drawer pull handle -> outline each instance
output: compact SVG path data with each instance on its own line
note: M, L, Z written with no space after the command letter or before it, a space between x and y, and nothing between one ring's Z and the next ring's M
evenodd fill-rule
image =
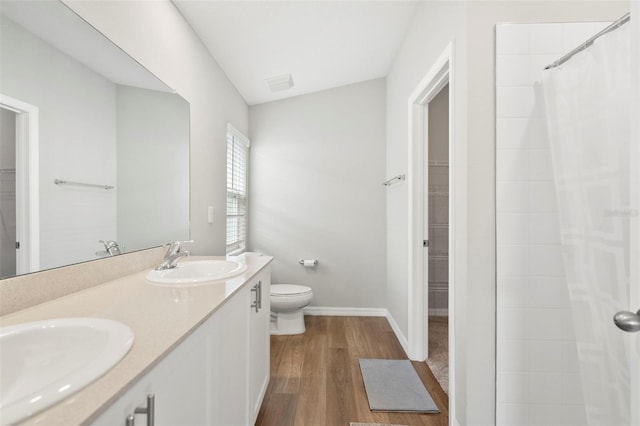
M144 414L147 416L147 420L146 425L149 426L154 426L155 420L155 395L150 393L147 397L147 403L146 407L136 407L133 414ZM130 415L127 418L126 426L134 426L134 416Z
M255 284L251 290L251 292L255 292L255 300L250 306L251 308L255 308L255 312L258 312L259 310L259 291L258 284Z

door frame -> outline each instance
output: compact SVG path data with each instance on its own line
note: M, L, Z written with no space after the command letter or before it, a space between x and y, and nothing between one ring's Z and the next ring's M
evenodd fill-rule
M458 195L456 191L456 174L464 169L458 167L456 153L459 149L456 145L455 93L456 89L454 58L454 43L450 42L414 90L408 100L409 115L408 174L408 234L408 355L411 360L424 361L428 355L428 293L424 289L424 251L422 242L425 229L423 218L425 217L424 182L425 173L424 148L427 137L427 125L425 118L428 104L448 82L449 85L449 216L449 263L448 267L449 279L448 304L449 314L449 379L450 413L454 412L453 403L455 376L455 324L456 252L456 202Z
M40 256L39 239L39 111L38 107L2 94L0 94L0 107L13 111L16 115L16 229L17 241L21 241L21 249L16 251L16 271L18 275L39 270Z

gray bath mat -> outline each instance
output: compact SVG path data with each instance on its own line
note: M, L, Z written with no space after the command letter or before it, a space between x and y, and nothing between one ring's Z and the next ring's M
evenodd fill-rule
M438 413L439 410L423 384L409 360L359 359L360 366L371 411L394 411L428 413Z

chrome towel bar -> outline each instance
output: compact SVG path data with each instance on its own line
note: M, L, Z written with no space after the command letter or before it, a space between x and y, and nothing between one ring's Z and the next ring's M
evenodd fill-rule
M116 187L109 185L94 184L78 182L62 180L60 179L55 179L54 182L57 185L68 185L81 186L88 187L99 188L107 190L113 189Z
M382 183L383 186L390 186L395 183L397 182L406 180L406 176L405 174L401 174L389 179Z

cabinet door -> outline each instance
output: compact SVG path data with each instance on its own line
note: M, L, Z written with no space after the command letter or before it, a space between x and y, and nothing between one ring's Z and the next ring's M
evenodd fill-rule
M261 290L261 307L257 312L251 308L249 342L250 347L249 356L249 408L251 419L251 424L254 424L256 419L269 382L270 372L270 272L268 267L252 281L251 286L260 283L259 287ZM255 298L254 293L251 291L251 301L253 302Z
M206 336L213 323L210 319L201 326L181 344L154 369L152 373L153 388L155 396L155 426L198 426L211 424L212 413L208 408L208 396L210 391L205 372L209 362L207 355L207 345ZM136 418L136 425L146 425L146 420L143 415L140 422Z
M206 331L211 318L179 345L161 361L146 375L93 422L94 425L124 425L127 416L132 415L136 407L147 407L147 395L151 394L155 395L155 426L182 425L200 425L211 424L211 412L207 409L208 405L207 391L209 392L206 377L203 373L207 366L207 351ZM146 425L146 414L135 414L134 419L136 425Z
M240 426L249 424L248 411L247 373L249 341L248 337L249 307L248 303L251 285L245 285L214 314L215 320L212 328L208 331L207 342L209 346L209 370L206 375L210 377L211 395L209 403L213 420L210 424L222 426Z

